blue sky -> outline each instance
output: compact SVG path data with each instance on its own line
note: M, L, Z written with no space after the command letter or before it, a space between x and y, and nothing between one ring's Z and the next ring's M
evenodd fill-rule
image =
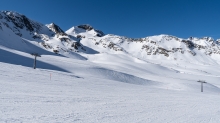
M210 36L215 38L220 38L219 24L220 20L220 0L152 0L0 0L0 6L1 10L10 10L15 11L21 13L25 15L31 19L46 24L53 22L60 26L64 31L74 26L81 24L89 24L97 29L101 30L105 33L115 34L134 38L143 37L161 34L167 34L185 38L192 36L197 37Z

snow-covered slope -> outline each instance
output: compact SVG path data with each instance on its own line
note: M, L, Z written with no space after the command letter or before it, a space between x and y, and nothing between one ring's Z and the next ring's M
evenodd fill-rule
M172 68L164 67L170 65L169 63L163 63L163 66L158 65L141 61L132 57L128 57L123 55L101 54L91 55L91 61L80 60L51 55L43 55L38 59L36 71L30 67L33 60L29 54L8 49L4 49L0 54L1 58L0 67L0 118L0 122L22 122L26 123L31 122L46 123L44 122L89 123L95 122L100 123L107 122L105 123L139 122L143 123L148 122L160 123L165 121L170 123L183 122L207 122L218 123L220 120L219 115L219 98L220 90L219 75L220 71L212 68L220 67L217 65L194 65L188 63L186 69L180 62L178 66L171 65ZM200 83L195 82L200 79L205 79L208 83L204 85L204 92L200 93Z
M29 48L29 46L25 46L27 43L33 45L39 49L44 50L45 50L59 54L69 57L83 59L87 59L74 52L82 51L83 52L85 50L76 37L70 36L65 33L60 27L53 23L52 24L44 25L35 21L31 20L24 15L20 14L16 12L7 11L4 11L0 12L0 31L1 31L0 35L1 45L29 53L36 52L41 53L40 51L32 48Z
M154 122L158 123L165 122L173 123L180 122L220 122L219 96L220 92L219 47L219 40L215 40L209 37L199 38L192 37L184 39L168 35L151 36L146 38L134 39L116 35L106 34L89 25L81 25L73 27L65 32L57 25L53 23L45 25L32 20L21 14L15 12L3 11L0 14L0 118L0 122L22 122L27 123L34 122L43 123L47 122L84 123L113 123L139 123ZM33 69L33 57L29 53L38 53L42 56L37 58L37 69ZM196 81L203 80L208 82L204 84L204 92L200 93L201 84Z

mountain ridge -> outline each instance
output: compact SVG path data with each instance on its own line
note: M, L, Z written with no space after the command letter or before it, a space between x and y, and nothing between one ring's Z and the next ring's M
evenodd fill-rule
M120 52L142 59L163 59L172 60L183 59L185 60L194 59L205 62L206 60L211 61L216 60L220 59L215 56L219 57L220 51L220 39L214 40L213 38L209 37L198 38L194 37L190 37L186 39L170 35L161 34L161 35L150 36L142 38L129 38L124 36L120 36L111 34L106 34L101 31L96 29L88 24L84 24L72 27L68 31L63 31L59 26L54 23L48 24L45 25L32 20L25 16L19 13L10 11L0 11L0 29L3 35L14 35L11 33L3 30L7 28L13 32L17 36L13 36L15 37L19 36L23 40L31 42L45 50L70 57L75 55L85 57L85 54L98 53L106 52L116 54ZM9 39L5 38L4 41ZM201 59L204 58L204 60Z

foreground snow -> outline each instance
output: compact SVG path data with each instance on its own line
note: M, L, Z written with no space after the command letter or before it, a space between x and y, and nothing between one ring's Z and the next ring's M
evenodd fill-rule
M189 122L216 122L220 122L220 105L219 76L219 72L210 65L201 65L199 70L195 70L194 64L188 64L188 68L181 68L181 62L178 67L165 62L161 63L163 66L156 64L139 60L135 58L124 57L120 55L116 58L112 58L111 54L107 54L100 56L92 55L88 57L90 61L78 60L57 56L49 55L45 55L38 59L38 67L42 67L35 70L30 67L24 63L20 64L14 59L16 63L6 63L7 58L9 62L11 58L1 54L1 57L6 61L0 62L0 122L11 122L15 123L26 122L40 122L44 123L48 122L91 123L123 123L128 122L133 123L160 122ZM204 93L200 93L200 84L195 81L200 78L204 79L210 83L204 85ZM32 59L32 57L25 53L8 50L8 52L12 53L18 57L24 57ZM51 65L47 69L43 68L45 64ZM117 59L117 64L113 59ZM206 70L207 73L201 72ZM191 71L190 75L187 71ZM109 59L113 60L112 63Z

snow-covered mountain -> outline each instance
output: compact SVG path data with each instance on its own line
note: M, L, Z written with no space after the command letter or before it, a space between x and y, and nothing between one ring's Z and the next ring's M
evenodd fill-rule
M98 30L87 24L83 25L75 26L71 28L65 32L57 25L53 23L45 25L37 22L30 19L24 15L15 12L7 11L2 11L0 14L0 18L1 40L5 40L1 43L5 46L9 46L23 51L25 46L18 47L23 42L30 42L35 45L39 47L48 51L63 55L69 57L78 57L83 58L82 54L85 53L86 54L97 53L97 52L101 53L105 52L114 54L123 53L141 59L155 59L176 60L180 60L202 62L218 62L220 53L219 46L219 40L215 40L210 37L199 38L191 37L187 39L179 38L174 36L168 35L163 35L151 36L143 38L139 38L135 39L117 35L107 34L105 35L102 31ZM38 51L33 51L29 50L29 52L36 52ZM21 42L20 42L15 41L19 39Z
M220 40L215 40L209 37L199 38L192 37L185 39L169 35L159 35L136 39L104 33L87 24L75 26L66 31L62 30L59 26L53 23L45 25L32 20L25 16L16 12L6 11L0 11L0 86L0 122L22 122L26 123L35 122L41 123L49 122L80 123L126 123L167 122L171 123L182 122L220 122L219 96L220 90L220 73L219 66L220 60L219 47ZM33 70L33 56L29 53L37 53L41 55L37 60L37 68ZM197 82L198 80L207 81L204 84L204 93L200 92L201 83Z
M32 52L39 52L41 51L31 48L24 43L30 43L41 49L56 53L57 54L61 54L69 57L73 57L75 56L79 57L80 55L76 54L75 52L81 51L85 51L85 50L76 37L67 34L57 25L53 23L45 25L42 24L32 20L23 15L16 12L7 11L4 11L0 12L0 27L1 31L0 35L1 39L1 44L7 47L13 48L19 50L31 53Z
M219 40L214 40L213 38L209 37L197 38L191 37L187 39L179 38L174 36L168 35L160 35L134 39L135 38L129 38L122 36L114 35L110 34L99 36L97 36L97 32L95 30L85 31L81 31L78 27L74 27L66 31L67 34L75 36L82 37L81 43L86 46L91 47L96 50L100 52L107 52L116 53L123 52L135 57L142 59L156 59L161 60L159 59L172 60L180 60L202 62L214 62L218 61L220 50Z

